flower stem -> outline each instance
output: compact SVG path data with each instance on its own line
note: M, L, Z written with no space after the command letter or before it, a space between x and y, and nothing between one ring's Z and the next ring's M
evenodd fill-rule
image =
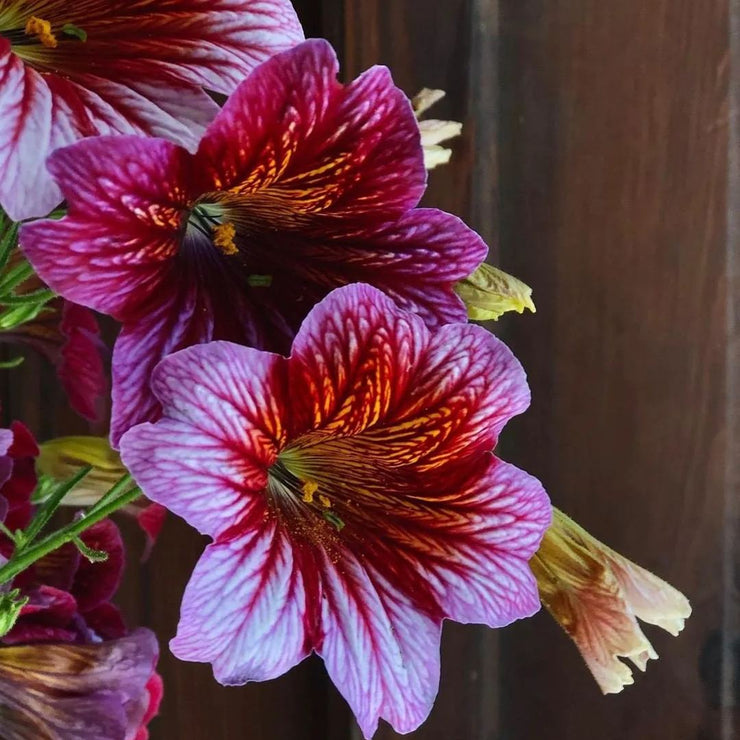
M119 509L135 500L142 493L137 486L115 497L107 496L85 513L82 517L48 536L36 544L22 550L0 569L0 584L11 581L14 577L43 557L67 543L72 542L86 529L104 519ZM115 488L119 490L131 481L129 476L127 480L123 479L116 484Z

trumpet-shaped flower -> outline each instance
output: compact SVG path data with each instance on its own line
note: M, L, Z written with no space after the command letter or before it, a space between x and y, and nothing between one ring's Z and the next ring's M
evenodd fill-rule
M403 307L417 312L432 326L466 319L466 310L452 287L476 268L488 251L482 240L456 217L436 210L416 208L425 186L425 170L418 126L408 98L394 86L386 68L372 68L346 87L337 82L337 59L326 41L308 41L263 63L243 82L208 129L195 156L164 140L126 137L89 139L54 153L48 163L69 204L69 216L59 221L43 221L22 228L21 247L44 280L64 297L113 316L124 324L114 350L112 439L115 443L131 424L156 418L160 408L147 386L152 370L162 357L178 349L213 339L225 339L284 353L307 311L333 288L361 280L383 289Z
M602 691L606 693L617 693L634 682L632 671L621 658L630 659L643 672L648 660L659 657L638 625L637 619L659 626L675 636L683 629L685 620L691 613L689 602L680 592L656 576L628 560L597 540L563 513L554 508L553 522L531 564L537 579L542 602L555 619L573 639Z
M203 88L227 94L261 61L303 39L300 26L289 0L95 0L27 2L23 0L0 0L0 205L15 220L47 214L61 199L60 192L43 165L50 151L88 136L99 134L147 134L165 137L191 147L219 109Z
M372 735L381 716L402 733L416 728L429 713L438 687L440 629L443 618L498 627L536 612L540 603L528 562L550 520L549 502L538 481L491 454L503 425L528 405L529 393L522 367L500 341L475 325L450 324L430 333L421 318L400 308L383 293L365 284L336 289L309 313L295 339L290 358L222 341L190 347L164 359L153 374L153 388L164 409L161 420L136 426L121 439L122 458L146 493L213 539L195 569L184 596L179 627L170 648L182 659L212 663L217 680L229 685L279 676L315 650L355 713L366 736Z

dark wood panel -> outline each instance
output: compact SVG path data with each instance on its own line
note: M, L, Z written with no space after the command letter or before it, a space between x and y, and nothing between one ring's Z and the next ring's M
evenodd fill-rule
M504 635L504 674L517 679L502 682L503 734L511 740L540 737L544 717L552 738L720 738L722 714L717 688L721 681L721 637L729 596L723 584L726 526L723 516L729 490L727 481L729 408L726 392L728 350L726 233L728 129L728 4L675 1L604 3L597 0L558 0L543 2L500 1L501 252L504 265L534 286L539 314L531 321L510 320L507 335L530 374L534 397L531 411L518 422L517 461L543 478L554 499L595 534L681 588L691 598L695 613L679 639L648 630L662 658L620 696L601 698L578 657L546 615L515 626Z

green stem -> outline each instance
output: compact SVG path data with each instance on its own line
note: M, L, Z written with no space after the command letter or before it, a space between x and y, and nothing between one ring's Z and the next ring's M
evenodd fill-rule
M78 471L74 476L61 485L57 487L45 502L41 505L33 519L29 525L23 533L22 543L20 548L14 554L14 558L19 555L32 544L51 518L64 497L92 470L92 466L86 466Z
M0 584L11 581L14 577L43 557L76 538L89 527L106 518L141 495L141 491L135 487L114 500L110 500L104 505L98 504L86 513L82 518L51 534L36 544L25 549L15 556L5 565L0 568Z

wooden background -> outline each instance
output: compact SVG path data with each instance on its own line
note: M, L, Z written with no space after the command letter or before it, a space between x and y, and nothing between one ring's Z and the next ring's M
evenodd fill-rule
M542 478L556 503L613 546L675 584L691 598L695 614L678 640L650 628L648 632L662 658L621 695L602 698L571 644L545 613L500 632L448 624L444 630L442 690L431 718L412 738L431 740L664 740L731 740L738 735L738 508L740 319L737 208L740 191L736 105L739 62L730 31L740 15L735 0L302 0L298 5L309 35L327 36L338 49L347 79L374 63L389 64L399 85L410 94L423 86L442 87L450 94L435 113L466 122L464 139L456 144L453 164L432 174L427 202L462 215L492 243L494 259L534 287L538 314L506 319L495 329L509 342L528 370L534 398L531 410L506 430L503 455ZM153 740L355 740L360 737L348 711L315 658L273 683L226 689L214 684L208 667L178 663L167 653L166 640L174 633L183 586L205 542L171 518L149 564L130 569L120 597L132 621L152 626L162 638L166 695L161 716L152 726ZM4 414L25 419L41 437L84 430L59 397L52 371L32 359L22 369L6 374ZM134 549L142 545L137 531L124 526ZM386 740L397 736L385 726L375 737Z

